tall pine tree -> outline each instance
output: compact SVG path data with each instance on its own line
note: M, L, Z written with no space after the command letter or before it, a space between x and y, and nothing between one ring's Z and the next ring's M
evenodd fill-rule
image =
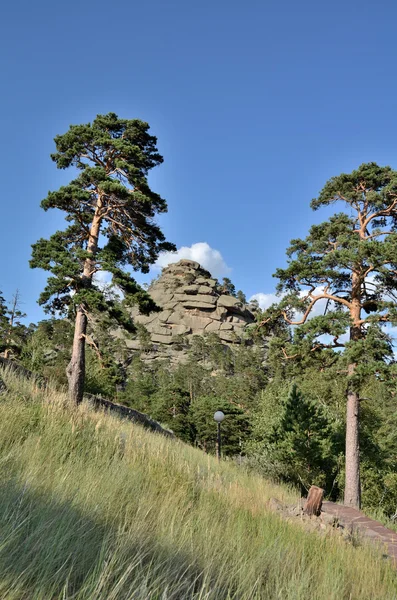
M69 226L63 231L58 231L47 240L41 239L33 245L31 267L43 269L52 273L38 301L51 313L65 313L74 318L75 328L72 355L67 371L70 399L76 403L82 402L85 373L85 349L88 320L96 314L105 313L127 328L133 326L119 302L110 299L95 281L95 275L101 271L111 272L113 283L124 293L125 301L138 303L141 311L146 314L157 307L131 275L131 271L147 272L161 250L175 250L174 245L167 242L160 228L154 221L155 214L167 212L167 202L150 188L147 179L148 170L164 162L156 147L157 139L149 133L149 125L143 121L121 119L114 113L97 116L92 123L71 126L66 133L55 138L56 152L50 156L59 169L73 168L79 172L69 184L49 193L40 205L45 210L56 208L65 212Z
M284 295L279 304L269 308L261 319L261 326L268 326L280 317L295 327L293 341L283 349L284 358L309 357L321 352L342 351L345 365L347 395L345 460L346 464L345 489L345 504L359 508L361 499L359 440L360 386L366 378L387 368L387 361L391 354L391 343L381 325L397 323L397 171L370 163L362 165L350 174L343 174L329 180L311 205L314 210L337 203L343 204L347 211L335 214L328 221L312 226L306 239L293 239L287 252L289 260L286 268L277 270L275 276L279 278L278 291ZM324 315L314 312L321 300L325 304Z
M0 352L4 352L8 343L6 343L7 337L8 322L7 315L7 306L5 300L0 291Z
M27 315L21 311L21 299L19 290L17 289L12 298L12 300L7 309L6 314L8 325L7 323L5 339L6 347L4 351L4 357L7 358L19 356L23 345L28 335L28 330L22 321Z

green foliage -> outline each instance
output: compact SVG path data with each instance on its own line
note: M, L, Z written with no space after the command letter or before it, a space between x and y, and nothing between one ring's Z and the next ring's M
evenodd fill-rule
M21 362L27 369L48 379L52 379L61 385L66 384L66 375L65 370L70 358L73 335L73 328L71 322L65 319L48 319L40 322L32 332L23 348L21 355Z
M346 413L346 370L342 356L338 361L331 367L320 370L315 366L302 365L298 360L288 360L276 369L270 369L271 380L268 385L258 393L252 419L253 429L244 449L250 464L261 472L276 479L299 483L298 472L303 482L308 485L302 474L301 465L294 450L285 448L287 437L282 434L280 444L271 440L272 433L279 431L285 410L285 403L290 391L291 381L295 381L304 400L302 415L294 414L294 407L288 411L300 424L308 410L304 407L307 403L325 419L327 426L320 434L325 436L323 440L325 449L331 449L322 462L317 462L315 481L320 482L329 497L336 500L344 495L344 438ZM360 433L360 453L362 484L362 503L365 511L369 511L378 518L389 519L396 511L397 417L395 406L395 380L389 372L389 378L367 377L361 386ZM270 364L276 364L270 348L269 358Z
M151 337L150 334L146 328L142 324L138 323L136 326L137 339L139 340L141 347L142 351L150 351L153 345L151 341Z
M225 413L225 418L221 425L222 454L226 456L230 456L241 454L243 441L247 438L250 432L250 427L248 415L240 408L217 396L198 396L192 405L191 410L191 419L194 424L195 434L194 443L199 447L207 452L215 453L216 443L216 423L214 420L214 413L219 410Z
M3 296L1 295L1 291L0 293L0 318L2 318L5 316L7 307L6 306L5 300Z
M247 302L246 296L242 290L238 290L236 294L236 297L242 304L246 304Z
M11 301L7 304L2 296L0 291L0 353L3 353L6 358L17 358L20 356L22 349L28 338L32 330L32 325L28 327L22 323L26 316L20 309L20 295L17 289Z
M73 325L69 319L49 319L41 321L31 333L23 347L20 358L23 365L30 370L61 385L66 385L66 367L70 360L73 337ZM105 397L114 398L123 380L123 365L128 359L123 340L109 334L109 325L106 314L101 318L90 324L89 334L87 338L89 342L86 355L86 371L85 392L101 395Z
M234 285L230 279L231 278L224 277L221 284L219 284L219 291L221 294L225 294L230 295L236 297L236 290Z
M248 474L244 470L224 461L220 463L199 451L104 414L89 411L83 406L73 411L63 409L66 398L48 387L44 390L4 374L9 392L2 402L2 417L0 421L0 526L5 542L0 547L0 597L13 599L156 600L167 597L188 600L216 600L229 598L249 600L325 598L329 600L395 600L396 580L395 571L378 549L364 546L355 548L334 535L318 536L295 524L284 522L268 508L269 499L275 497L286 503L296 504L299 496L295 491Z
M177 437L188 443L194 443L195 439L195 433L191 411L190 395L186 390L178 388L177 386L170 384L162 387L151 396L150 403L150 412L152 417L164 424L175 433Z
M305 492L311 485L319 485L326 488L327 494L332 491L337 470L337 460L338 452L337 441L334 437L331 424L321 406L311 400L304 397L294 383L287 394L285 384L280 386L278 402L275 402L274 389L267 396L266 403L262 402L254 422L253 439L250 450L263 471L274 478L300 485Z
M260 308L259 303L257 299L251 299L248 306L250 311L255 314L256 312L257 314L260 310Z
M7 306L4 298L0 293L0 353L6 348L6 339L7 335L6 334L8 327L7 310Z
M312 226L306 239L293 239L287 253L289 259L287 268L277 270L275 275L279 280L278 291L283 294L278 305L274 305L259 318L262 323L270 327L282 315L289 322L297 325L293 333L292 343L285 348L287 355L316 355L322 350L343 349L347 363L360 363L351 382L358 388L369 374L382 372L392 353L390 341L381 326L386 323L397 324L397 311L395 301L397 290L396 268L397 244L397 203L395 199L397 188L397 173L388 167L380 167L373 163L360 165L358 170L332 178L324 187L319 196L311 203L314 209L338 202L347 206L346 212L337 213L324 223ZM316 303L321 300L327 301L323 315L308 319ZM341 338L350 329L351 342L345 343ZM332 360L332 353L327 354Z
M352 401L357 402L370 378L389 378L394 369L389 367L394 361L391 340L382 327L386 324L397 324L397 210L397 172L388 167L380 167L374 163L368 163L349 174L343 174L328 181L317 198L312 201L312 209L317 209L337 202L344 205L345 211L334 214L325 222L313 225L305 239L293 239L287 251L288 261L287 267L276 271L275 275L279 280L277 288L281 300L258 317L258 327L266 332L277 330L278 341L272 347L278 352L282 361L297 360L299 372L316 367L320 370L333 368L337 364L345 374L346 391ZM346 425L346 460L351 474L346 479L345 499L347 503L359 506L361 497L359 463L359 410L349 411L349 421ZM283 332L279 325L283 320L294 328L292 332ZM324 304L323 315L314 312L321 300Z
M228 417L224 424L225 434L225 443L224 450L227 455L239 454L250 433L251 412L256 403L258 391L265 385L267 380L263 365L263 349L253 346L243 346L232 349L222 344L216 334L205 336L194 336L189 347L185 348L187 355L186 360L177 365L172 366L166 361L157 361L149 366L137 356L127 369L127 382L124 390L118 396L119 400L152 416L174 431L176 435L185 441L199 446L209 452L215 452L216 426L212 416L220 408Z
M33 247L31 267L43 269L51 273L39 301L49 313L73 315L74 307L83 304L88 311L98 313L106 311L124 328L130 319L123 307L136 302L145 315L156 307L146 291L138 285L128 270L148 272L150 264L155 261L160 251L174 249L173 245L166 242L163 234L153 220L156 214L166 212L166 201L150 189L147 180L148 171L163 161L156 147L156 137L149 135L149 125L141 121L120 119L113 113L97 116L92 123L71 126L68 132L55 138L56 152L50 156L60 169L73 167L79 174L69 184L49 193L40 205L45 210L55 208L66 213L66 221L71 224L63 231L58 231L47 240L41 238ZM103 271L111 273L114 285L126 298L116 311L114 301L108 298L92 276ZM99 234L91 233L94 221L99 220ZM89 274L82 275L89 260Z

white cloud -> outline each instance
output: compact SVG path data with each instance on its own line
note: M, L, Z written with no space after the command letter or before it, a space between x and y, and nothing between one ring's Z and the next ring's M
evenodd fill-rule
M94 281L99 287L106 286L112 281L112 274L106 271L99 271L94 274Z
M255 294L249 298L249 302L254 301L252 300L257 300L260 308L263 310L265 310L271 306L272 304L277 303L280 301L281 297L277 296L273 293L268 294L260 292Z
M282 298L284 294L282 294L279 296L274 293L264 293L260 292L253 295L249 300L250 301L256 299L258 302L261 309L265 310L270 307L274 303L279 303ZM324 313L327 301L326 299L321 299L315 303L311 312L309 318L313 318L315 316L323 315ZM324 287L319 287L314 290L314 294L319 294L323 291ZM296 316L296 321L302 316L298 313ZM302 291L300 295L305 297L306 293ZM332 309L332 306L328 307Z
M184 246L180 248L175 252L165 252L161 254L155 264L155 268L160 269L165 267L172 263L175 263L182 259L185 259L197 261L202 267L206 269L216 278L225 276L231 272L231 268L227 266L219 250L214 249L206 242L193 243L189 248Z

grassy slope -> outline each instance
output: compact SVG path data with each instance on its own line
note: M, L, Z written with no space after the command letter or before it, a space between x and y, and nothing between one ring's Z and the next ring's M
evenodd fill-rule
M267 511L267 502L271 495L292 503L296 498L295 493L244 473L233 465L216 463L212 458L181 443L146 432L139 427L81 409L72 413L62 407L63 397L55 392L35 390L31 383L19 381L9 374L5 377L10 391L0 402L0 472L2 481L0 492L0 599L80 599L101 600L130 599L281 599L397 599L397 582L394 570L371 548L353 548L334 535L323 537L304 531L301 527L281 521L278 516Z

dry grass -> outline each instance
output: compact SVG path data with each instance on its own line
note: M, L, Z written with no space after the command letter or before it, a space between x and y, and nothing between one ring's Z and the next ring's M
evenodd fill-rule
M298 500L295 492L249 475L228 462L218 465L214 459L181 443L147 432L139 427L81 407L71 412L67 407L65 397L53 389L41 390L7 373L5 377L10 392L1 399L0 440L0 599L67 600L233 599L237 600L282 599L397 599L397 581L395 571L371 548L352 548L335 535L320 537L282 520L266 508L269 498L275 496L286 503Z

